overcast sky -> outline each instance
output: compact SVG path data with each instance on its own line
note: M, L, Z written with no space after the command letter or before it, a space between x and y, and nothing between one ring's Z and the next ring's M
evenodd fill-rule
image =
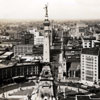
M49 9L49 18L52 19L64 19L62 20L67 19L100 19L100 0L0 0L0 18L3 19L7 19L11 18L16 19L44 19L44 16L45 12L43 8L44 7L46 3L48 3Z

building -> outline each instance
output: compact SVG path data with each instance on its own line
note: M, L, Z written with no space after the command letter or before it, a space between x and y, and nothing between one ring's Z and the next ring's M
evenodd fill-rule
M84 48L86 49L82 49L81 56L81 82L88 85L99 84L100 80L100 67L99 69L100 65L100 49L98 48Z
M71 35L71 37L76 38L74 37L80 38L78 37L84 36L84 34L86 30L86 28L89 26L83 23L77 23L74 25L70 26L70 31L69 31Z
M6 29L6 34L8 34L11 40L12 39L18 39L19 38L17 30L9 29L7 31ZM20 34L19 33L19 35L20 35Z
M22 56L20 59L24 62L37 62L41 61L42 63L43 58L42 60L42 56L34 56L36 55L32 56L30 55L28 56Z
M7 41L3 41L2 44L12 44L12 46L14 46L22 43L21 42L20 40L5 40Z
M100 40L100 34L94 34L94 35L96 38L96 40Z
M43 45L44 41L44 37L42 36L37 36L35 37L34 38L34 45Z
M100 47L100 41L96 41L98 40L94 41L94 47Z
M68 73L68 76L73 78L78 77L80 77L80 62L72 62L71 64L71 68L70 66Z
M14 82L18 82L18 80L23 81L22 78L26 78L25 79L28 77L34 76L38 76L40 74L41 68L42 65L39 63L20 63L12 62L10 61L9 63L3 62L5 63L0 63L0 85L3 84L8 84Z
M89 48L94 47L94 41L97 39L95 37L91 37L87 36L88 37L83 37L82 40L82 44L83 48Z
M12 52L6 52L0 56L0 60L11 60L12 56L13 58L14 53Z
M3 40L9 40L11 38L8 36L0 35L0 39L2 43Z
M27 44L23 45L25 44L22 44L14 46L14 55L16 56L20 55L24 55L33 54L33 45L28 45L30 44L25 45Z
M65 57L68 63L69 62L80 61L80 57L81 51L80 49L66 49L65 53Z
M29 31L31 32L29 33L34 34L34 45L43 45L44 41L44 37L41 32L39 32L35 29Z
M66 66L66 59L62 56L64 56L63 47L63 39L62 37L61 50L62 50L60 54L59 55L59 64L62 64L59 66L58 73L58 80L60 81L61 80L65 80L66 76L67 69Z
M5 42L7 43L2 43L1 42L0 47L5 48L3 47L12 48L13 46L13 44L8 42L9 43Z
M34 44L34 34L27 33L23 35L22 38L22 44Z

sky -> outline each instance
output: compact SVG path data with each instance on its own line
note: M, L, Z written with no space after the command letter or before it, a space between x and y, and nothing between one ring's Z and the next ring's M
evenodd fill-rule
M40 19L38 20L44 19L45 11L43 8L44 8L45 4L49 3L48 4L49 16L50 19L58 19L62 20L67 19L100 19L100 0L0 0L0 19L32 19L34 20L38 19L36 20Z

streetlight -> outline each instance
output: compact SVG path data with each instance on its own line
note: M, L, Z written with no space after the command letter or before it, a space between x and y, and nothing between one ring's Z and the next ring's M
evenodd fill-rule
M4 89L3 87L3 92L2 97L5 98Z

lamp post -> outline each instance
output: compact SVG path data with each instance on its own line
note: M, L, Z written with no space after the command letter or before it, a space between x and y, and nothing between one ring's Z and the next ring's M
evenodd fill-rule
M5 98L4 89L3 87L3 92L2 97Z

